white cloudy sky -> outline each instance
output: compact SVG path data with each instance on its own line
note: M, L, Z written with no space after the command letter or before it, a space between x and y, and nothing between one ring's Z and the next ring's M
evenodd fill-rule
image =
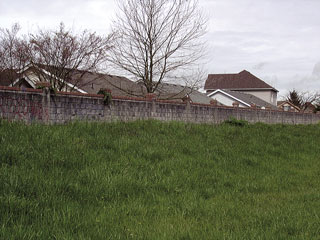
M284 95L287 90L295 88L299 90L320 90L320 0L200 0L200 3L209 19L207 38L209 58L206 70L210 73L236 73L246 69L280 90L280 95ZM110 22L116 11L116 5L114 0L0 0L0 28L10 27L12 23L19 22L25 32L35 30L39 27L57 27L62 20L68 27L79 29L86 28L104 34L108 34Z

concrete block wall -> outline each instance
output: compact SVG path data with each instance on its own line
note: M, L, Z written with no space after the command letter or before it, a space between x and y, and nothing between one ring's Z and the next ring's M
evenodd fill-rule
M182 121L186 122L218 124L233 117L237 119L245 120L252 123L259 122L274 124L274 123L297 124L314 124L320 122L320 114L287 112L246 108L221 107L210 105L206 105L165 101L159 101L152 98L131 98L113 97L112 101L110 105L105 105L103 101L103 95L95 95L59 92L55 94L50 93L49 89L45 88L36 90L32 89L23 90L16 88L4 87L0 87L0 118L11 120L19 120L28 123L38 122L52 124L60 124L73 121L128 121L154 119L165 121Z
M0 119L18 120L30 123L33 122L46 122L48 119L48 111L46 99L44 95L42 90L36 90L20 91L19 89L2 87L0 89Z

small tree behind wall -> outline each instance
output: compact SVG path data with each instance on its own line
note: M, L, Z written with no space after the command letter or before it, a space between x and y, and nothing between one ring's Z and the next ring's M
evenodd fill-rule
M0 74L2 79L9 80L11 84L17 79L22 77L25 69L32 67L33 71L41 81L50 81L52 87L58 90L66 90L67 82L69 85L67 91L72 91L77 87L82 87L92 83L82 79L85 75L93 72L95 73L104 70L107 58L108 51L112 46L112 35L105 36L100 36L95 33L85 30L80 33L76 33L70 29L66 29L62 22L58 29L40 29L35 33L30 33L22 36L18 34L20 29L19 24L14 24L11 29L0 29Z
M111 35L103 37L85 30L78 34L69 29L66 29L63 23L61 23L58 30L40 30L35 34L30 34L30 41L31 45L30 58L35 70L39 68L38 74L40 79L48 78L52 84L52 86L58 90L61 90L66 87L66 83L71 83L75 87L82 87L83 84L92 84L89 82L83 82L82 77L89 72L96 72L101 71L101 67L105 64L108 51L111 47ZM72 78L77 73L77 79ZM72 88L68 90L72 92Z
M11 29L0 29L0 74L11 84L18 78L21 76L22 72L25 68L31 62L28 56L29 46L26 35L22 37L19 35L20 27L18 23L12 25Z
M293 104L298 107L303 111L304 111L311 107L314 108L314 111L318 111L320 103L320 93L316 92L307 91L305 92L300 92L296 90L291 90L287 95L287 100Z

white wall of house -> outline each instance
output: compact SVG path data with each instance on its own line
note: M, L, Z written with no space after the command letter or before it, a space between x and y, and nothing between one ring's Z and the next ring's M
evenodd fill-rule
M275 106L277 105L277 92L270 90L251 91L246 90L240 91L239 89L239 93L240 92L251 94L271 104Z
M36 83L40 81L39 79L40 79L38 75L33 72L32 70L27 70L24 74L23 76L28 79L29 83L33 86L30 87L36 88ZM63 88L60 90L66 92L70 92L71 90L79 92L77 88L73 89L72 88L72 84L67 85L69 84L66 82L64 82L65 84ZM24 80L18 80L14 86L25 87L29 87L28 83ZM42 81L47 81L49 80L41 77ZM84 93L86 92L81 92Z
M24 75L30 79L33 83L35 83L39 81L39 77L34 73L31 71L27 71Z
M226 106L230 106L232 107L234 102L238 102L239 103L239 107L249 107L245 105L238 101L237 101L234 99L226 95L219 92L215 93L214 95L210 96L211 98L216 100L222 104Z

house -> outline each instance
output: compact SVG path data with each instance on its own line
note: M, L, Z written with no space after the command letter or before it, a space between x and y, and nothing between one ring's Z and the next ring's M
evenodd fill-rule
M263 100L268 103L272 104L273 106L277 106L277 96L278 90L268 84L262 80L245 70L241 72L236 74L209 74L207 79L205 83L204 90L206 91L207 95L219 89L227 90L231 91L240 92L253 95Z
M278 101L277 104L278 109L283 111L296 112L300 112L301 110L300 108L296 106L292 103L291 102L286 100L287 101Z
M304 106L303 107L303 112L314 113L318 112L317 111L317 108L314 104L310 102L306 102Z
M228 90L224 89L218 89L208 94L208 98L209 97L216 100L225 106L236 106L244 108L247 107L253 107L261 109L268 109L277 110L277 107L253 95L241 92Z
M36 88L36 83L40 81L48 81L53 78L53 80L61 84L63 87L60 91L77 92L87 94L97 94L102 89L107 89L111 90L113 96L124 97L144 97L147 93L146 89L143 84L140 84L130 80L125 77L111 75L78 70L72 70L68 81L65 81L53 74L57 70L53 67L36 66L38 67L28 67L18 74L16 74L16 78L13 82L6 80L8 79L6 74L0 74L0 85L23 88ZM190 102L206 104L210 104L211 99L204 94L193 89L185 86L175 84L161 83L155 93L158 99L167 100L171 100L183 102L188 98Z
M20 73L18 78L8 85L7 86L17 87L24 88L36 88L36 83L40 81L48 81L51 79L56 82L63 86L61 91L73 92L77 92L87 94L97 94L101 88L105 88L110 89L113 93L113 95L120 96L132 96L137 95L141 92L139 88L135 83L124 77L114 76L106 74L97 73L89 72L85 72L78 70L73 70L70 75L69 81L65 81L56 76L52 74L48 68L39 67L38 66L36 70L35 67L29 67L24 70ZM0 84L4 85L9 83L2 81Z

